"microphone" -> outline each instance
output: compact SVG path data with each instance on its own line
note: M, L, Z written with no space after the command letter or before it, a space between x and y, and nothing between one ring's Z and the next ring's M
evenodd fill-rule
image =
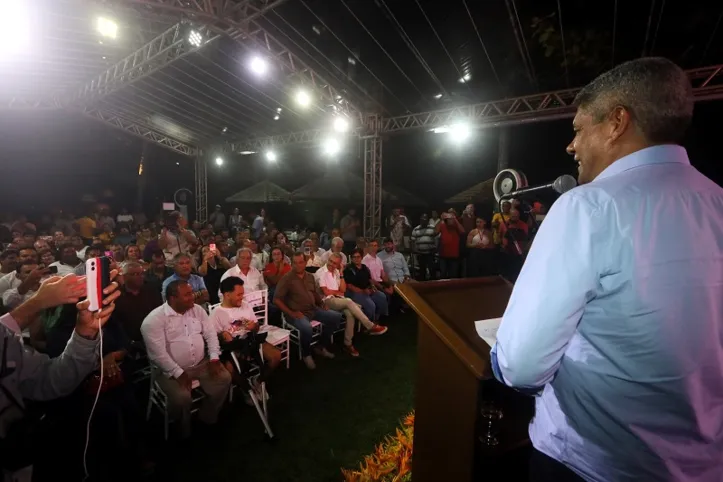
M500 201L507 199L515 198L525 196L531 193L535 193L542 190L551 189L557 193L562 194L572 189L577 186L577 182L573 176L569 175L561 175L554 182L544 185L525 188L502 195Z

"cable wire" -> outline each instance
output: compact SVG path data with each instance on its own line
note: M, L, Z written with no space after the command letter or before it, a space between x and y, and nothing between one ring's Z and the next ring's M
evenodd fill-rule
M641 57L645 57L646 56L648 40L649 40L650 32L652 23L652 19L654 11L656 0L651 0L651 6L649 14L648 19L645 36L642 50Z
M463 80L464 74L460 70L457 65L454 59L449 52L434 26L419 2L419 0L414 0L416 4L422 13L425 19L432 30L435 36L441 45L443 49L450 61L453 65L456 71L459 76L458 78ZM472 93L468 83L465 81L464 83L469 93Z
M566 46L564 34L563 22L562 17L561 4L560 0L557 0L557 6L561 38L563 54L563 58L565 69L566 86L569 88L570 84L568 64L566 53Z
M529 64L530 69L534 82L537 83L537 79L536 74L531 56L528 47L524 33L524 29L521 23L519 16L518 11L515 0L512 0L512 6L517 23L519 28L520 36Z
M524 47L520 37L520 33L517 25L515 22L514 14L509 0L505 0L505 3L513 33L524 68L527 75L528 79L531 83L534 82L533 76L527 56L526 56Z
M466 0L461 0L464 6L474 29L478 39L483 49L485 55L490 65L492 71L497 81L498 84L501 88L501 82L492 60L489 54L484 42L481 37L481 35L477 27Z
M375 43L385 54L404 77L415 89L424 99L425 96L412 80L397 63L392 57L389 53L380 43L376 38L369 30L361 21L357 16L350 8L344 0L340 0L341 4L345 7L359 24L372 39Z
M704 50L703 55L700 62L704 62L707 56L709 50L712 44L720 24L723 17L723 10L722 10L718 17L713 30Z
M662 20L664 10L665 6L666 0L662 0L661 6L658 17L656 28L653 36L652 45L650 51L651 54L653 54L655 50L655 46L657 41L658 34Z
M405 43L415 56L425 70L427 72L443 94L448 96L448 93L439 79L425 60L411 39L384 0L377 0L377 5L383 8L391 21L393 21L398 30L397 32Z
M308 44L331 65L343 75L362 93L384 111L388 113L387 109L376 99L364 89L364 88L351 78L340 68L302 33L292 25L275 10L271 11ZM328 26L310 9L304 1L301 2L321 23L354 57L382 86L386 90L396 99L398 103L408 110L406 106L394 94L361 60ZM309 57L314 58L309 53L289 36L271 22L269 18L264 18L267 21L292 42ZM330 74L329 70L325 68Z

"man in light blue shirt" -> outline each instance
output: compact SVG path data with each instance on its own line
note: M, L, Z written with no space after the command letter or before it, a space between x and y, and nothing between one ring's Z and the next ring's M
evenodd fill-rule
M536 395L536 413L528 431L535 450L531 462L530 480L647 481L721 482L723 474L723 190L691 166L684 148L678 145L693 116L692 88L683 70L662 58L644 58L625 63L597 78L577 95L573 142L566 148L578 163L580 186L557 199L538 233L511 296L490 357L497 380Z
M411 278L409 268L404 255L396 251L396 247L393 238L386 238L384 241L384 251L378 254L378 258L382 261L383 268L390 281L394 283L403 283L407 281Z
M183 253L179 253L174 258L174 274L163 281L161 293L164 301L166 301L166 291L169 284L174 281L181 280L186 282L192 287L194 295L194 303L199 304L207 303L209 300L209 295L203 278L197 275L192 273L192 265L190 256Z

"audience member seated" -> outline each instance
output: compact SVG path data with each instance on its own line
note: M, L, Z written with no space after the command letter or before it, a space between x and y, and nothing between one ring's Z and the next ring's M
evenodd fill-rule
M151 254L150 263L145 274L145 279L146 283L156 285L160 294L163 283L174 274L173 269L167 266L164 251L157 249Z
M17 275L17 279L20 280L20 284L13 288L9 289L2 294L2 298L3 306L7 309L13 309L31 297L38 289L42 280L50 273L49 269L41 266L34 260L30 259L21 263L16 269Z
M85 257L81 263L75 268L74 273L79 276L86 275L86 268L85 261L95 257L100 257L104 254L100 246L94 245L90 246L84 251Z
M280 247L274 247L271 252L271 261L266 266L264 270L264 278L269 290L269 300L273 300L273 294L280 279L286 274L291 271L291 265L284 260L284 253Z
M143 260L142 260L140 248L136 245L132 244L128 244L130 245L125 246L124 253L124 258L123 262L125 263L130 262L134 262L138 263L143 264Z
M232 267L229 260L219 254L217 250L211 250L210 246L204 246L201 251L202 257L202 261L197 270L198 274L203 277L205 285L209 294L209 304L215 304L219 303L219 289L221 278L226 271Z
M49 266L56 261L53 252L50 248L43 248L37 252L39 260L39 263L45 266Z
M171 263L177 254L184 253L189 253L191 244L197 243L197 239L193 232L187 229L188 222L182 214L176 210L168 214L168 225L162 229L158 242L159 247L164 251L167 262Z
M322 258L324 254L326 252L318 247L318 241L312 238L308 238L303 243L303 251L307 259L307 263L306 266L310 268L320 268L325 265Z
M116 301L116 307L112 318L118 321L128 338L134 342L142 342L141 327L143 321L151 311L163 304L161 293L157 285L146 280L142 266L136 262L126 262L122 269L124 284L120 289L121 294Z
M26 261L31 260L37 263L38 259L37 254L34 248L22 248L17 251L18 254L13 271L6 274L0 279L0 296L8 290L12 288L16 288L23 282L18 276L17 267Z
M59 260L51 264L52 267L57 267L57 274L61 276L68 274L74 273L76 268L81 264L81 260L78 258L76 250L70 243L64 244L58 247Z
M191 431L192 382L198 380L205 395L199 413L200 422L214 425L231 385L231 376L219 361L220 351L218 337L203 308L195 304L197 294L192 286L185 280L174 280L167 284L165 291L166 303L153 310L142 323L141 330L149 358L154 367L156 381L168 398L169 415L179 420L180 438L189 438ZM204 356L206 347L208 351L208 359Z
M232 343L234 339L245 339L249 332L259 333L259 324L251 306L244 301L244 283L242 279L237 277L229 277L222 282L220 288L223 295L223 301L221 305L214 309L210 316L210 320L219 336L222 348L226 344ZM254 389L261 397L260 383L268 380L270 375L280 364L282 355L278 349L265 341L261 346L264 362L258 381L252 385ZM225 367L235 378L239 375L230 360L224 362ZM238 354L240 363L246 362L239 352ZM237 386L243 386L243 380L236 380Z
M393 286L384 269L382 260L378 257L379 243L377 240L372 240L368 243L367 250L367 254L363 257L363 262L369 269L372 276L372 283L376 289L389 295L394 294ZM388 310L382 314L388 315Z
M354 357L358 357L359 353L353 345L353 339L355 328L355 320L357 320L366 328L368 333L372 335L380 335L386 333L388 327L372 323L355 302L345 296L346 290L346 284L340 273L341 267L341 256L337 253L332 253L326 265L318 270L315 275L323 295L324 306L329 309L343 313L346 318L346 322L344 338L344 345L345 351Z
M269 254L263 250L259 251L259 245L256 240L248 239L244 243L244 247L248 248L252 251L253 255L251 266L255 268L260 271L264 270L269 261Z
M209 302L209 295L203 280L200 276L192 273L191 258L188 254L181 253L174 256L174 274L165 280L163 283L161 291L165 298L165 294L167 290L167 286L174 281L186 281L193 289L195 303L200 304Z
M339 312L329 310L325 307L316 287L316 283L312 274L306 272L306 261L302 252L293 254L292 263L292 271L283 276L277 286L274 298L274 304L285 313L287 322L300 331L300 341L302 358L308 369L315 369L315 363L311 352L312 333L311 320L317 321L322 324L321 341L314 347L317 355L327 358L335 358L328 348L331 344L331 337L340 324L341 316Z
M362 309L369 319L374 321L378 321L382 315L387 312L388 306L386 295L384 292L377 291L372 281L372 276L368 267L362 263L363 257L363 251L359 249L355 249L351 255L351 261L353 262L344 269L344 277L347 287L347 296L362 307Z
M409 281L411 277L408 265L404 255L395 250L397 246L392 238L390 237L384 240L384 251L378 254L377 258L382 261L383 270L390 282L394 284L399 283L403 283Z
M266 289L267 287L261 272L251 266L253 255L252 251L248 248L242 248L238 250L236 258L237 264L225 272L221 278L221 282L231 276L241 278L244 282L245 291L248 293L255 291ZM220 291L218 296L221 297Z
M331 253L335 253L341 255L342 265L342 270L348 263L347 255L341 251L344 249L344 241L341 237L336 237L331 240L330 248L327 252L326 250L321 257L323 265L326 264Z
M7 249L4 251L0 252L0 278L8 274L15 273L18 263L18 251L14 249Z

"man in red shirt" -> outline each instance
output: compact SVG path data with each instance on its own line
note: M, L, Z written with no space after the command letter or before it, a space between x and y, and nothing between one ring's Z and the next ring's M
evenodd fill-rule
M510 216L509 222L500 224L500 234L502 241L502 252L504 256L502 274L511 281L515 281L522 267L529 245L529 228L528 224L520 220L520 214L518 210L513 209L509 212Z
M442 222L438 223L435 229L436 233L440 234L439 252L440 260L440 270L442 279L455 278L459 276L460 236L464 232L464 228L453 212L449 212L442 215Z

